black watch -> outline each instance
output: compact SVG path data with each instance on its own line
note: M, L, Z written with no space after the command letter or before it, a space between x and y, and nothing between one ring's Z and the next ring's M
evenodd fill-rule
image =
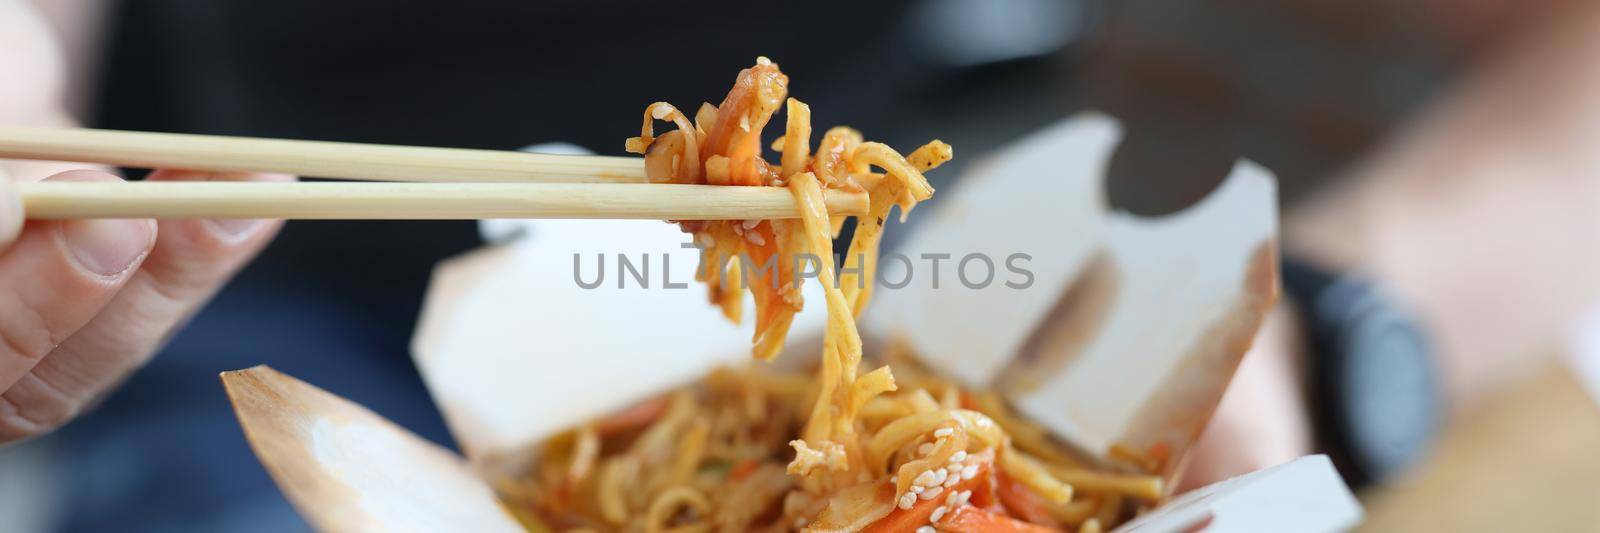
M1305 366L1306 390L1318 446L1331 457L1348 484L1355 488L1384 481L1417 461L1429 448L1440 425L1442 400L1429 344L1421 326L1371 284L1353 275L1336 275L1287 255L1282 262L1282 279L1285 292L1298 309L1306 336L1309 357Z

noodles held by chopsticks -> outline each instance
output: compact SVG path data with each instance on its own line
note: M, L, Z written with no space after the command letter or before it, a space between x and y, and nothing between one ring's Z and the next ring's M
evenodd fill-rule
M805 276L821 282L828 316L821 361L812 377L760 368L715 371L699 383L591 423L550 440L525 476L500 483L502 496L530 529L646 532L831 531L1045 531L1112 527L1124 518L1124 498L1161 498L1160 479L1150 475L1089 472L1034 427L1014 418L994 396L964 391L909 362L894 362L906 375L898 379L887 365L861 374L862 342L855 321L870 300L883 224L896 206L904 215L935 192L923 174L952 159L951 146L935 140L905 156L846 127L827 129L812 151L810 107L788 95L788 79L771 60L761 58L742 72L720 105L700 105L692 118L665 101L646 106L640 135L627 140L628 151L643 154L651 182L788 188L802 216L795 220L678 221L700 246L702 263L696 279L707 285L710 301L735 323L743 319L743 292L748 289L754 302L753 357L768 361L780 353L794 316L803 306L799 282ZM827 213L822 193L829 189L866 192L870 199L869 215L859 218L843 271L836 270L833 241L845 219ZM779 109L785 110L784 134L771 145L782 154L776 166L762 158L761 133ZM656 136L654 122L671 122L676 128ZM1010 429L1025 437L1014 445ZM1075 488L1066 479L1087 482Z

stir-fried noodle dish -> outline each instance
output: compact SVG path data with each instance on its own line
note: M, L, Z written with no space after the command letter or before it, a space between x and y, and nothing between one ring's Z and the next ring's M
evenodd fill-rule
M802 215L794 220L679 221L701 246L702 262L697 277L709 287L710 298L731 321L741 321L745 290L752 292L755 318L754 357L769 361L781 351L792 320L803 304L798 280L813 274L824 287L828 319L821 361L809 375L761 367L716 370L697 384L654 398L551 438L523 474L497 483L508 508L533 530L561 531L726 532L755 531L1096 531L1114 526L1164 497L1159 473L1168 459L1161 450L1111 449L1115 465L1089 466L1039 427L1013 415L995 394L963 389L920 366L903 349L893 348L880 359L888 364L862 373L862 342L854 323L870 297L878 245L889 211L898 205L902 216L935 192L923 174L952 158L952 147L936 140L904 155L845 126L826 130L813 149L809 106L787 95L788 79L774 62L762 58L742 72L720 105L702 104L691 117L665 101L646 106L641 135L627 140L627 150L643 154L652 182L788 188ZM857 218L844 269L835 271L833 241L846 220L825 211L823 190L864 191L871 200L868 215ZM782 107L785 131L769 147L782 155L776 165L763 159L762 131ZM652 129L655 121L670 121L676 128L657 136Z

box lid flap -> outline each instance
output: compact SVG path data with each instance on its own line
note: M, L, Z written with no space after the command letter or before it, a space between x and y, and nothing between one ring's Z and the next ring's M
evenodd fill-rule
M862 329L876 338L906 338L920 356L938 370L975 388L989 385L1038 328L1060 296L1085 267L1098 247L1108 212L1103 199L1103 173L1122 134L1118 121L1098 113L1084 113L1046 128L985 156L966 171L955 184L941 191L909 231L903 244L879 260L880 285L871 308L862 315ZM988 271L993 277L979 287L967 287L963 281L978 285ZM1009 271L1012 266L1031 272L1025 278ZM971 269L973 279L961 278L961 268ZM1007 283L1027 284L1016 289Z
M1199 531L1210 533L1299 531L1312 532L1344 531L1357 526L1364 514L1362 508L1325 455L1313 455L1223 481L1186 493L1163 506L1116 529L1113 533Z
M505 511L487 484L458 456L403 429L360 406L262 365L248 369L222 373L222 380L251 447L287 498L308 521L323 531L523 531L519 524Z
M1182 462L1177 460L1198 438L1278 294L1275 182L1266 170L1248 161L1238 163L1228 178L1206 198L1182 212L1152 219L1116 212L1106 228L1102 251L1080 292L1099 296L1062 303L1067 306L1096 306L1094 310L1075 308L1047 324L1029 352L1022 353L997 384L1022 412L1094 453L1104 453L1115 443L1170 457L1164 472L1170 479Z
M1166 457L1164 473L1170 477L1208 419L1277 293L1275 180L1267 169L1240 160L1215 192L1179 213L1150 218L1110 210L1104 197L1105 172L1122 133L1114 118L1087 112L1047 127L986 158L946 192L896 252L908 260L884 258L879 269L882 283L916 280L904 289L880 291L875 309L865 314L864 329L876 336L904 338L926 363L970 386L999 389L1022 412L1090 453L1104 454L1114 442ZM944 254L939 287L932 286L932 254Z

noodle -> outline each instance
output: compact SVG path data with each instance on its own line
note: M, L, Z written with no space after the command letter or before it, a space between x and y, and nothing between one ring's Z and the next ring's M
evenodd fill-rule
M579 431L574 448L572 464L567 473L567 483L571 486L578 485L584 481L596 463L600 449L600 441L599 436L592 425L586 425Z
M1038 494L1057 504L1065 504L1071 501L1073 491L1072 487L1055 478L1037 461L1017 451L1008 444L1004 448L1000 458L1000 467L1007 475L1033 490Z
M896 206L903 216L935 192L923 174L952 159L951 146L934 140L905 156L846 127L828 128L812 151L810 106L788 95L788 79L772 61L762 58L741 73L721 105L701 104L692 119L668 102L647 105L639 136L627 140L626 150L643 155L651 182L788 188L801 216L795 220L678 221L702 251L697 280L707 286L709 301L734 323L744 318L744 292L754 300L753 357L769 361L781 352L796 312L803 307L799 282L811 276L821 283L827 315L820 362L810 376L761 369L717 369L698 383L554 438L526 475L496 484L509 505L526 523L561 531L698 532L781 531L912 531L948 520L1031 517L1052 527L1081 524L1086 532L1117 525L1125 495L1146 500L1161 491L1148 477L1088 471L1038 427L1016 418L995 395L968 391L897 356L887 365L862 373L863 344L855 321L870 301L884 224ZM858 221L846 257L836 262L833 240L847 217L829 214L822 199L829 189L867 193L871 207ZM780 107L786 112L783 135L769 145L782 155L776 166L763 159L761 133ZM657 136L654 122L670 122L677 128ZM1090 495L1073 500L1075 487Z
M647 514L645 532L650 533L661 533L670 531L687 533L710 530L710 523L699 523L675 527L669 525L671 518L683 510L690 510L702 516L707 514L712 506L709 500L694 487L686 485L678 485L667 489L657 496L650 505Z

